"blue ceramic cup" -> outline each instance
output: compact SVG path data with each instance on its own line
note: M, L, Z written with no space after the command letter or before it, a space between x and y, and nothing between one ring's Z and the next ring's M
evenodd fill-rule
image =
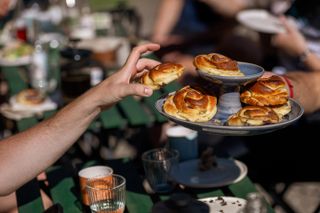
M177 150L179 153L180 161L184 161L188 160L197 159L198 157L198 146L197 135L198 137L197 131L192 130L181 126L174 126L169 128L166 132L167 138L168 136L168 141L167 145L169 149Z

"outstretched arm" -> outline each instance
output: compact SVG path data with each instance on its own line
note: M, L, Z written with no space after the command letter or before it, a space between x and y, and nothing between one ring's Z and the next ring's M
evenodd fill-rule
M151 68L160 63L155 61L147 59L140 59L141 54L150 51L155 51L159 49L159 45L155 44L147 44L134 48L125 65L119 71L108 78L95 87L91 89L61 110L53 117L28 130L8 138L0 142L0 196L9 194L34 177L53 163L74 143L87 128L94 119L103 109L108 108L125 97L131 95L150 96L153 91L149 88L140 84L133 84L129 81L140 71Z

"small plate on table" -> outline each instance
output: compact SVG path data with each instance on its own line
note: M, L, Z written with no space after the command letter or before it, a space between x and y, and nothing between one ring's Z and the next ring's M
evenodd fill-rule
M30 64L32 59L32 55L34 50L34 48L28 44L18 41L14 41L4 46L0 51L0 65L3 66L22 66Z
M31 56L25 56L21 57L13 59L0 58L0 65L3 66L22 66L29 65L31 62L31 58L32 60Z
M222 213L220 212L229 213L238 213L242 212L247 202L245 199L234 197L228 197L223 196L219 197L211 197L207 198L199 199L198 200L205 203L209 206L210 210L210 213Z
M247 172L247 168L245 164L237 160L227 159L221 158L217 158L217 167L212 167L211 169L204 171L200 171L198 165L199 159L190 160L179 163L179 169L175 170L172 175L176 182L185 186L193 188L201 188L220 187L239 182L241 180L246 176Z
M244 10L238 13L236 17L239 22L245 26L258 32L273 34L281 33L285 32L285 29L278 18L267 11L262 9L251 9L247 10Z

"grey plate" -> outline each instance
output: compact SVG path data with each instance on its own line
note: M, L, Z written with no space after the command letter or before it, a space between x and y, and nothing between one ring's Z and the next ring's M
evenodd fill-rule
M249 63L243 62L238 62L238 65L241 72L244 73L244 76L224 76L214 75L201 70L197 70L199 74L202 78L206 79L215 83L221 84L234 85L240 85L248 82L253 81L262 76L264 72L263 68L257 65Z
M197 131L202 131L214 134L226 136L243 136L264 134L269 133L274 131L285 127L291 124L300 118L303 114L304 110L299 103L292 99L289 100L292 108L290 113L280 122L276 124L269 124L261 126L227 126L223 124L216 122L216 119L214 118L207 122L192 122L180 119L174 117L169 115L163 111L163 104L167 97L163 97L158 99L155 105L156 109L163 115L172 121L178 124Z
M243 212L243 208L244 209L247 202L245 199L236 197L232 197L220 196L218 197L211 197L199 199L198 200L203 202L207 204L208 205L210 209L210 213L224 212L229 213L238 213ZM223 202L222 200L223 198Z
M198 166L199 159L190 160L179 163L179 169L175 170L172 175L176 182L185 186L196 188L221 187L238 182L244 178L247 174L247 168L245 164L237 160L217 158L217 167L214 167L206 171L199 171Z

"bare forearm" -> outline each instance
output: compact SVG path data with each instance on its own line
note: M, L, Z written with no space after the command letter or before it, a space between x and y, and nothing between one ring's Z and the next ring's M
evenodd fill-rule
M153 32L152 38L153 36L153 38L157 43L159 39L160 41L158 42L162 42L161 37L169 35L176 24L181 14L182 8L183 8L184 0L173 0L175 1L169 0L162 0L157 15L154 25Z
M304 60L304 64L310 69L308 70L315 71L319 71L320 73L320 59L315 53L309 52L306 56Z
M287 74L288 77L291 81L293 85L294 93L294 98L300 102L304 108L305 112L307 113L311 113L315 111L320 109L320 73L316 72L307 73L303 72L291 72Z
M240 0L200 0L203 2L207 4L214 10L221 15L227 17L234 17L238 12L246 7L246 1Z
M155 51L159 49L160 45L151 43L135 47L132 51L123 67L98 85L90 90L60 111L53 117L26 131L1 141L0 142L0 195L7 195L17 189L23 184L34 177L58 159L79 137L100 112L102 108L106 109L129 95L135 95L143 97L148 97L152 95L152 89L141 84L130 83L130 80L135 78L138 73L152 68L160 63L150 59L140 59L141 55L149 51Z
M31 179L56 161L78 138L98 114L100 111L98 104L95 104L96 98L92 91L89 91L88 93L79 98L56 114L55 116L24 132L18 134L0 142L0 151L1 159L5 159L0 162L0 170L4 172L0 176L0 195L10 193L27 181Z

